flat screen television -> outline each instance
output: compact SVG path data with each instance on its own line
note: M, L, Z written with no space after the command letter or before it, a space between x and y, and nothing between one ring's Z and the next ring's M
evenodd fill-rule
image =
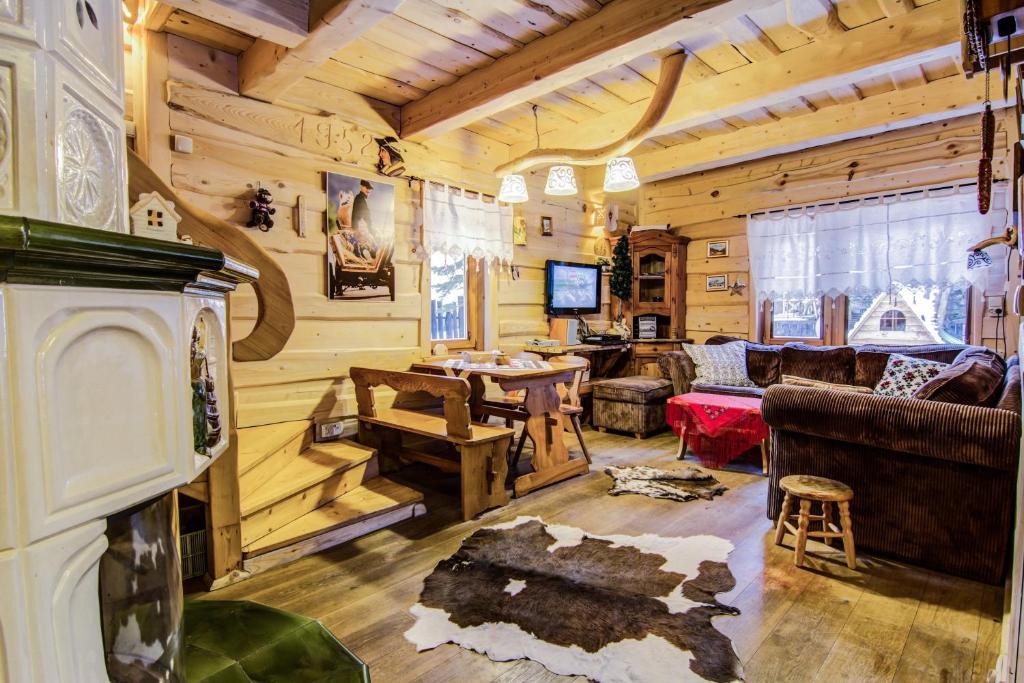
M553 316L591 314L600 312L601 302L601 267L597 265L548 260L545 269L545 305L546 313Z

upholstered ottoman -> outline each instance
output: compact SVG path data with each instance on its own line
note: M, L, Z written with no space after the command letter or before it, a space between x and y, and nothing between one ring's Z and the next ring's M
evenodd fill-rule
M666 400L673 395L673 387L670 381L662 378L643 376L634 376L600 381L593 385L593 409L592 424L597 430L608 429L632 433L638 438L645 438L649 435L666 427L665 408Z

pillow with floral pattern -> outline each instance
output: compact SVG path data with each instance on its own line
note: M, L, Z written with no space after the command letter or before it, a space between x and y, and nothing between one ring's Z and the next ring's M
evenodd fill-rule
M914 358L898 354L891 354L881 378L875 387L874 393L879 395L908 398L912 398L918 389L926 383L937 376L949 364L918 358Z

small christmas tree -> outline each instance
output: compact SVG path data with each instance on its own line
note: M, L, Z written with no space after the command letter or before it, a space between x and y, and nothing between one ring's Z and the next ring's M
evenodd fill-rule
M609 281L610 293L620 300L618 320L623 319L625 303L631 299L633 271L628 234L623 234L614 247L612 261L612 266Z

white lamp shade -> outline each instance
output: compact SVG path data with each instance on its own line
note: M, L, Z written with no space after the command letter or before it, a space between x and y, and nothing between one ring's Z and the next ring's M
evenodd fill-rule
M607 192L621 192L637 188L640 184L636 169L633 161L629 156L614 157L607 162L603 188Z
M498 198L499 201L510 203L522 203L528 201L528 194L525 180L523 175L513 174L503 176Z
M566 165L558 165L550 168L544 191L546 195L557 196L569 196L577 194L577 186L573 168Z

